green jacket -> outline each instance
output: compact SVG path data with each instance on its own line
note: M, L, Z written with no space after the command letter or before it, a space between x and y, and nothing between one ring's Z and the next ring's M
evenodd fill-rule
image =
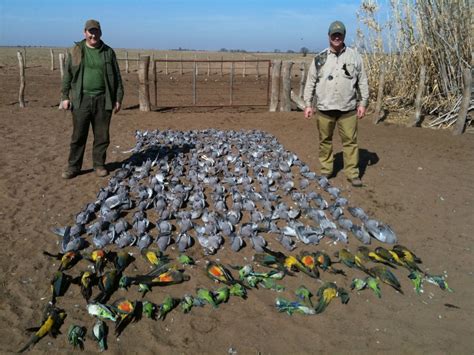
M84 40L75 43L67 60L66 66L61 88L62 100L71 100L72 107L79 107L82 99L82 80L84 68L82 64L84 46L86 45ZM100 51L103 57L105 65L104 71L106 92L105 95L106 100L105 105L106 110L112 110L117 102L122 103L124 92L120 71L115 53L112 48L103 43Z

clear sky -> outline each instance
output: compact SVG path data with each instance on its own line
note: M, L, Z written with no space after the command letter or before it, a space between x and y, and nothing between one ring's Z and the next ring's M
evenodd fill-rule
M80 1L72 0L0 0L0 46L51 46L66 47L83 38L83 27L86 20L92 18L99 20L102 27L104 41L114 48L171 49L178 48L211 50L228 49L243 49L248 51L299 50L304 47L314 50L320 50L327 46L327 26L334 20L344 21L348 30L346 42L350 45L354 41L357 25L356 12L360 5L360 0L253 0L111 0Z

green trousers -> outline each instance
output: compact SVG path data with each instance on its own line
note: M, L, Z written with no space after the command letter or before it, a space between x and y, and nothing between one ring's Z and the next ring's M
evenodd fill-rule
M94 138L92 155L94 168L100 168L105 166L106 156L106 151L110 143L109 132L112 110L105 110L105 95L92 96L84 95L81 103L79 107L73 107L72 115L73 117L73 130L70 147L70 152L68 162L69 170L76 171L80 171L82 166L85 148L88 136L89 126L92 126Z
M343 148L344 173L348 179L359 178L359 171L358 167L359 159L359 153L357 141L358 121L356 111L343 112L339 111L317 111L316 113L319 136L319 159L322 167L321 174L328 175L332 175L334 159L333 150L333 142L332 142L334 131L337 125L338 132L342 142Z

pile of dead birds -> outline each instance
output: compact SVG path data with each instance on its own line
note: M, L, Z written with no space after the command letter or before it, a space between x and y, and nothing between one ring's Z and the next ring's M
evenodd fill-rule
M45 310L42 323L23 350L27 349L47 334L56 336L66 316L66 312L58 307L57 301L71 285L77 284L87 304L87 312L96 318L92 333L102 351L106 348L107 326L105 321L113 322L117 337L130 322L141 318L164 319L171 310L179 307L186 313L194 307L208 304L216 308L232 296L246 298L249 290L259 288L281 291L286 287L279 281L300 271L309 277L320 280L320 271L346 276L346 272L334 264L361 271L364 278L353 278L349 288L358 291L368 288L381 298L380 282L385 283L402 293L400 283L392 270L400 266L406 268L417 292L421 293L423 280L433 283L450 291L443 276L430 275L420 269L421 260L409 249L398 244L396 234L387 224L370 217L359 207L353 206L328 179L315 173L293 153L285 150L275 137L263 131L222 131L210 129L198 131L136 131L136 147L125 153L133 153L98 193L96 200L86 205L76 216L73 225L52 229L59 237L60 253L44 253L49 257L60 260L59 268L51 280L52 297ZM201 248L207 276L222 285L215 289L200 288L179 298L167 296L160 305L147 300L145 296L155 287L177 284L190 280L185 268L194 264L194 259L185 253L194 246ZM296 301L277 296L275 305L280 312L311 314L321 313L336 296L345 304L350 300L349 292L335 282L322 282L316 293L318 301L313 305L311 291L304 286L295 290ZM254 248L253 262L230 266L211 260L211 256L226 247L237 253L244 247ZM354 242L359 245L353 255L346 246L339 249L334 260L316 246L323 241L333 244ZM67 333L71 345L82 347L86 332L86 327L72 325ZM153 267L151 271L131 276L126 270L139 256ZM136 287L143 299L132 301L122 297L110 302L116 290ZM372 238L387 244L396 244L390 249L379 246L373 249L368 248ZM75 276L69 273L76 265L89 266ZM180 254L173 259L165 253L170 246ZM277 241L285 252L273 250L268 246ZM292 252L300 245L304 249L297 254ZM235 269L239 276L234 278L231 269ZM267 269L255 271L255 267Z

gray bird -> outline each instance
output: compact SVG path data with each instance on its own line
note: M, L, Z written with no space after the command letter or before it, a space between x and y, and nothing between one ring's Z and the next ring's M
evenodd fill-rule
M184 252L193 245L193 240L192 238L189 234L185 233L180 233L176 239L176 243L178 247L178 250L182 253Z
M172 240L171 238L171 234L159 234L156 239L155 242L157 245L159 250L162 252L166 251L167 247L171 244Z
M124 248L128 246L133 246L137 240L137 237L127 231L122 231L114 241L115 244L120 248Z
M363 226L361 227L357 225L353 224L350 229L350 230L355 237L364 244L369 244L371 243L371 239L370 235L365 229Z
M138 247L140 251L149 247L153 241L151 236L147 233L145 232L138 237L137 243L137 247Z

